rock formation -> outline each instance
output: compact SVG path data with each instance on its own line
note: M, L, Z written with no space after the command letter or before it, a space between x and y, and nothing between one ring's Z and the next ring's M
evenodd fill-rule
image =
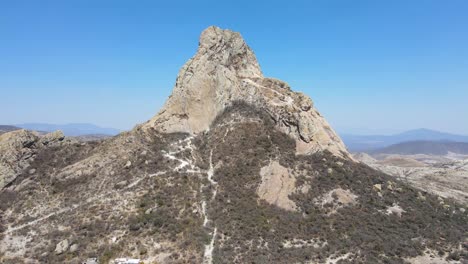
M29 167L30 163L34 161L34 157L38 150L50 146L58 145L64 138L63 132L57 131L41 136L35 132L24 130L15 130L17 131L8 132L0 135L0 190L15 179L17 175L21 173L21 171Z
M390 263L418 262L418 256L431 261L434 257L460 259L466 257L467 207L419 190L349 158L340 140L329 127L306 96L292 92L285 83L263 77L253 54L237 33L212 27L203 32L198 53L181 71L173 94L162 111L153 120L130 131L105 140L80 142L66 139L59 133L40 136L28 131L11 132L0 136L0 176L4 178L0 192L0 263L65 263L78 264L90 258L98 258L101 264L118 258L139 258L145 263Z
M239 33L212 26L203 31L200 37L198 51L180 70L173 92L160 112L144 126L165 133L184 132L195 134L208 130L213 121L224 109L235 101L241 100L267 111L275 121L277 128L293 137L296 141L296 149L299 154L313 153L324 150L328 150L338 156L347 156L347 151L343 143L327 122L314 107L311 99L304 94L292 91L288 84L276 79L264 77L254 54Z

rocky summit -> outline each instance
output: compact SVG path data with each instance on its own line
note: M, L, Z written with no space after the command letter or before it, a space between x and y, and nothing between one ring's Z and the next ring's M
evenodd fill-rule
M57 133L42 137L23 130L4 133L0 137L0 263L80 263L97 258L100 263L112 263L116 259L138 259L146 263L465 263L468 259L468 218L466 205L418 189L352 159L340 139L314 107L309 97L295 92L284 82L264 77L254 54L238 33L211 26L201 34L198 53L181 68L173 93L159 114L133 130L105 140L80 142L68 139Z
M185 64L180 71L172 94L160 112L149 122L145 125L163 133L170 133L179 132L195 134L208 130L214 119L228 106L237 101L244 101L267 112L275 122L275 126L296 140L296 151L301 154L306 154L326 150L340 156L349 156L343 143L327 122L315 108L311 99L302 93L292 91L288 84L276 79L264 77L254 53L245 42L239 33L212 26L203 31L200 37L198 50L194 57Z

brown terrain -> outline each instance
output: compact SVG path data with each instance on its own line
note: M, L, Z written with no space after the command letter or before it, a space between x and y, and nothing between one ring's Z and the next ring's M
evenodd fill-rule
M408 155L394 154L378 154L373 156L363 153L353 155L356 159L374 168L384 172L427 192L433 193L445 198L451 198L468 206L468 156L456 154L442 155L444 156L421 154Z

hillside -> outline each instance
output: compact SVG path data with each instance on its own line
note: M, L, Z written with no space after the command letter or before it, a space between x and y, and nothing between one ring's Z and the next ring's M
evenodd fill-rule
M167 263L184 263L191 259L197 262L213 257L213 263L252 262L322 262L341 257L353 263L390 261L396 263L413 258L429 249L444 252L455 251L467 231L466 214L460 212L460 206L445 200L442 205L437 197L416 190L368 167L336 157L327 152L301 156L295 156L295 143L290 137L274 129L274 125L264 111L239 103L218 117L208 133L196 137L180 134L158 134L148 135L138 130L98 144L68 144L39 153L29 168L37 168L33 175L26 171L2 192L4 233L0 248L8 261L35 259L42 263L55 263L97 256L104 260L124 254ZM61 251L58 246L63 240L79 249Z
M21 129L21 128L13 126L7 125L0 125L0 134L3 134L4 133L13 131Z
M40 136L28 131L12 132L0 136L0 146L9 154L7 160L0 159L0 168L7 168L10 176L0 192L0 263L81 263L88 258L97 257L103 264L119 257L137 258L147 263L420 263L432 261L452 263L468 260L466 237L468 230L467 206L420 190L352 159L343 144L306 95L294 92L285 82L263 76L253 53L238 33L211 26L201 34L198 53L181 69L173 93L159 114L133 130L102 141L82 142L68 139L59 133Z

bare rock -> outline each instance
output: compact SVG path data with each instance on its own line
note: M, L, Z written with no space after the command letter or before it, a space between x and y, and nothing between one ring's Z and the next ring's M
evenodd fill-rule
M128 181L124 180L125 181L121 181L115 184L115 188L119 189L124 187L128 185Z
M58 255L62 254L68 250L70 245L68 240L66 239L57 244L54 252Z
M35 143L39 140L39 136L37 133L25 130L17 130L0 135L0 190L11 182L25 169L29 166L31 159L35 153Z
M382 184L375 184L373 187L375 191L379 192L382 191Z
M278 161L272 161L269 165L262 168L260 174L262 178L262 182L258 188L257 193L259 195L260 199L264 200L268 203L275 205L285 210L292 211L296 210L296 204L288 196L295 191L295 187L296 181L295 177L290 173L288 169L280 165Z
M48 147L55 146L62 143L65 137L61 131L52 132L42 136L35 131L23 130L18 130L6 133L0 135L0 190L12 182L19 175L28 168L33 161L36 154L40 151L47 150ZM33 168L26 172L31 175L35 173L37 169Z
M62 131L57 131L46 134L42 137L41 138L39 142L43 144L44 145L53 145L57 144L62 141L63 141L65 137Z
M324 208L328 208L328 214L332 214L336 213L338 209L346 206L350 206L356 204L358 196L349 190L347 190L340 188L336 188L323 195L319 198L313 201L317 204Z
M399 217L401 217L402 213L407 212L401 208L398 204L393 204L393 206L387 208L386 213L388 215L394 214L398 216Z
M69 251L72 253L77 252L79 248L79 245L77 244L73 244L72 246L71 244Z
M293 92L288 84L280 80L264 77L254 53L245 42L239 33L212 26L202 32L197 53L182 68L179 73L172 94L159 113L142 127L146 129L154 129L163 133L182 132L196 134L207 130L217 115L234 102L241 100L267 111L276 122L278 129L287 133L296 140L296 152L303 154L327 150L338 156L345 156L349 155L343 143L327 122L314 107L311 98L301 93Z

